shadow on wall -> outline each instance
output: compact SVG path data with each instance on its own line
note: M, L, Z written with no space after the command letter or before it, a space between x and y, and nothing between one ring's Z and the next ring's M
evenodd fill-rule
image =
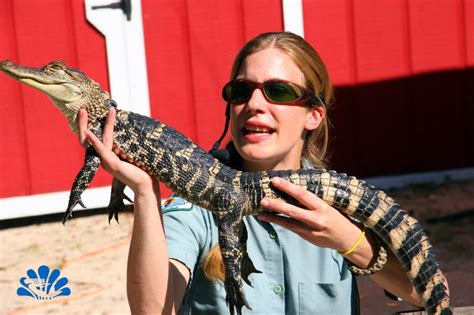
M464 70L430 73L379 82L339 87L335 88L335 102L328 113L332 123L330 152L331 168L357 176L387 175L468 167L474 166L474 68Z

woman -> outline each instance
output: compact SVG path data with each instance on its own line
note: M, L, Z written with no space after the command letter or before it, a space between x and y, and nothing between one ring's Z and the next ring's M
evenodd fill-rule
M317 313L348 314L358 312L357 290L349 265L376 271L371 277L381 287L417 306L422 302L397 261L391 253L382 269L373 267L380 258L381 248L373 235L366 234L362 227L314 195L286 181L272 180L274 186L294 197L301 203L301 208L281 201L265 198L261 206L284 215L264 214L244 218L248 233L247 251L259 273L254 273L249 277L253 287L244 285L247 300L254 313L313 314ZM332 89L325 67L317 53L304 39L290 32L260 34L244 46L236 58L231 73L231 81L224 87L223 96L230 105L230 119L233 148L231 158L234 167L246 171L295 169L324 166L324 156L328 138L326 108L332 97ZM111 150L111 135L115 116L113 110L108 117L102 143L87 129L87 113L80 112L81 141L89 140L101 156L104 168L131 188L135 194L135 216L128 264L127 287L129 301L132 313L228 313L222 281L214 280L222 277L220 255L217 248L217 229L212 214L179 198L169 201L162 216L158 184L146 173L133 165L121 161ZM244 307L243 312L251 312Z

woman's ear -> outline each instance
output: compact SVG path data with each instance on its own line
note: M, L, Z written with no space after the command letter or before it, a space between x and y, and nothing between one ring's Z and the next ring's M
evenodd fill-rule
M310 109L308 113L305 125L305 129L308 130L313 130L317 128L319 128L318 127L322 121L325 115L325 111L323 106L319 106L318 107Z

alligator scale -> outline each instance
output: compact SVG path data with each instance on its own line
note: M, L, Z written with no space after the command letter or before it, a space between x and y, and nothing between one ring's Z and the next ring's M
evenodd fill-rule
M236 310L239 315L243 306L250 308L245 298L242 281L248 282L249 273L256 271L245 249L246 233L242 218L265 210L259 205L262 198L267 197L288 199L288 197L270 186L270 178L281 177L305 188L342 212L359 220L372 231L392 250L419 294L423 300L424 306L429 313L451 314L448 291L427 236L419 223L383 192L353 177L322 169L250 172L237 171L221 163L176 130L154 119L130 112L118 110L113 136L113 150L122 158L139 166L168 186L180 196L212 212L217 219L220 245L225 267L225 280L226 300L232 315ZM45 93L66 117L72 130L78 134L76 119L80 107L88 111L90 130L100 137L109 107L115 105L107 92L102 90L98 84L79 71L68 67L63 62L55 61L41 68L19 66L4 60L0 65L0 70L17 80ZM86 150L85 162L74 182L64 220L72 216L72 210L78 203L82 205L81 195L94 176L101 162L91 145ZM109 220L123 207L124 185L114 179L111 202L108 208Z

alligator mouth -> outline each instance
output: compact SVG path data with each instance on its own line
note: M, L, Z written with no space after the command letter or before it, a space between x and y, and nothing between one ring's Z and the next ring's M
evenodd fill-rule
M42 69L38 68L18 66L14 64L8 60L0 62L0 70L11 77L28 85L35 86L29 83L35 83L43 85L62 84L67 83L67 81L52 77L48 76L43 73L39 74L38 72L42 71Z
M76 101L82 97L82 92L78 87L64 79L56 77L53 75L48 75L45 68L40 68L17 66L8 60L0 62L0 71L15 79L48 95L52 99L67 103Z

